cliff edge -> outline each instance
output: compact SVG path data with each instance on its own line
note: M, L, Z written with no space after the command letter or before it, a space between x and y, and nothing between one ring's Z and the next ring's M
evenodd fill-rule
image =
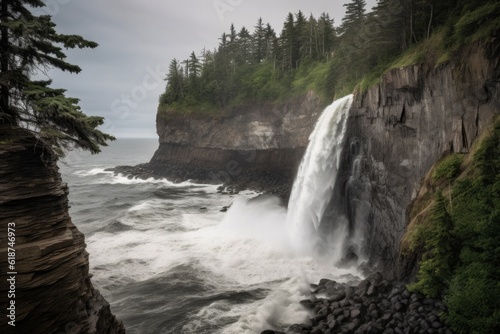
M356 94L348 123L345 155L341 169L343 179L341 191L344 195L344 207L349 217L352 230L362 230L364 248L361 252L381 271L394 278L411 279L416 273L416 258L406 258L401 255L400 244L408 223L408 208L417 195L423 179L435 162L447 153L468 153L472 144L500 111L500 40L497 36L486 43L475 43L465 48L450 61L440 65L418 64L392 70L384 75L379 83L363 94Z
M0 259L0 290L2 315L7 310L7 317L3 317L0 327L2 333L54 333L125 334L122 322L117 320L110 310L110 306L93 286L89 272L89 261L83 234L74 226L68 212L68 187L61 179L56 162L56 157L36 138L27 132L19 130L15 133L10 129L3 127L0 132Z
M251 188L255 190L264 190L284 197L288 197L298 166L308 144L308 139L325 105L323 101L312 91L303 96L290 99L281 103L259 103L237 107L221 116L158 113L156 122L159 139L159 147L149 163L133 167L119 166L114 171L141 177L166 177L174 181L191 179L197 181L236 186L238 188Z

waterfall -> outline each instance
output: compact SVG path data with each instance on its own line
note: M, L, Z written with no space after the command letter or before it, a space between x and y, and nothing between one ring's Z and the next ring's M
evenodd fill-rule
M348 112L352 104L353 96L349 95L335 101L325 109L316 124L315 128L309 138L309 144L298 171L291 193L286 221L288 230L290 234L290 239L299 250L304 252L317 251L317 246L322 240L318 232L324 213L331 200L336 181L346 128ZM348 236L348 219L340 212L335 219L336 223L333 239L329 240L329 257L333 262L338 262L342 256L341 251L344 241Z

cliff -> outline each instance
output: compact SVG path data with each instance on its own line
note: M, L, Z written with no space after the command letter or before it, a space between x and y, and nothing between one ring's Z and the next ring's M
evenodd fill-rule
M467 153L474 141L500 111L500 50L498 37L493 37L487 42L479 42L469 45L453 56L451 60L437 65L425 63L393 69L383 75L379 83L364 92L355 94L347 126L344 152L339 170L341 179L334 190L335 196L322 222L322 230L325 235L332 231L336 217L345 216L349 219L351 239L345 250L345 259L366 258L371 266L376 266L390 278L411 279L416 272L417 256L402 258L400 244L408 223L408 209L417 196L422 180L436 161L449 152ZM322 103L313 93L276 105L258 104L239 108L222 117L157 115L157 129L160 145L150 163L135 167L120 167L115 171L143 176L165 176L171 178L204 180L266 190L287 197L298 165L308 142L308 138L323 107Z
M220 117L201 116L193 117L179 115L157 114L157 132L159 136L159 147L147 167L148 171L153 171L155 176L164 176L182 179L199 179L217 183L254 182L254 186L267 182L267 188L286 183L288 187L293 179L297 167L308 143L308 138L324 106L323 102L311 92L304 96L292 99L280 104L261 103L239 107Z
M364 249L358 251L365 254L373 264L390 277L408 279L415 274L417 258L405 258L400 255L400 243L408 223L408 208L416 197L423 179L434 163L446 153L467 153L472 144L500 111L500 45L498 37L486 43L476 43L464 49L451 61L436 67L428 64L419 64L392 70L382 77L381 82L364 93L356 95L348 123L346 143L347 147L342 166L342 189L336 190L343 194L343 208L348 215L352 230L364 236Z
M122 322L117 320L110 310L110 306L92 285L89 270L88 254L85 249L84 235L74 226L68 212L68 186L62 183L54 155L36 138L25 132L18 131L14 134L10 128L2 127L0 133L0 280L1 307L3 316L0 327L2 333L80 333L107 334L125 333ZM12 305L14 301L14 311L7 310L7 315L15 314L15 327L6 323L14 318L5 318L5 310ZM15 245L8 245L7 241L14 241ZM7 258L15 260L8 264ZM16 238L8 240L7 235ZM7 247L14 248L15 253ZM12 275L7 272L18 272Z

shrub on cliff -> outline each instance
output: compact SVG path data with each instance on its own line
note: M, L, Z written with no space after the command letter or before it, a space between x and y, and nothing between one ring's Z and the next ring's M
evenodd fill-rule
M458 154L451 154L444 158L438 165L435 169L432 176L434 181L442 181L451 182L459 175L462 162L462 156Z
M500 332L500 267L500 119L497 119L493 129L476 146L475 152L463 172L458 178L454 171L459 163L450 163L449 158L440 162L446 167L438 166L435 170L441 169L445 177L455 175L450 184L437 183L437 195L431 217L427 228L419 231L428 253L421 261L416 283L412 284L411 288L432 297L443 296L448 309L445 319L457 333L496 333ZM440 187L449 192L448 199L440 195ZM449 206L444 205L448 200Z
M408 287L412 291L419 291L432 298L440 298L448 286L451 278L454 267L457 261L456 247L454 246L455 240L454 236L452 235L453 225L451 217L446 208L446 201L441 192L436 193L435 202L431 214L431 223L428 231L423 232L426 234L425 245L425 254L419 265L419 271L417 277L418 281Z

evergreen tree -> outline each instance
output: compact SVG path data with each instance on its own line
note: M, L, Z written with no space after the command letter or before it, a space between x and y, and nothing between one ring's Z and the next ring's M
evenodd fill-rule
M266 31L263 24L262 18L259 18L255 27L254 28L253 38L254 44L253 42L254 58L255 62L260 63L266 56Z
M200 62L196 56L195 52L193 51L190 56L189 63L188 61L189 69L189 83L191 94L195 96L196 97L198 96L200 87L199 86L199 79L201 68Z
M307 56L307 41L309 38L309 31L307 28L307 20L301 10L296 15L295 25L294 28L295 34L293 52L293 68L298 68L300 65L303 56Z
M405 32L404 20L405 10L401 4L400 0L378 0L376 5L373 9L371 14L367 19L366 25L370 33L366 42L366 49L371 59L369 62L370 66L392 59L399 53L407 48L406 40L407 36Z
M253 52L252 45L252 37L249 31L243 26L238 34L237 52L239 56L238 58L240 64L248 64L252 62L252 56Z
M165 93L162 97L162 102L166 104L170 104L171 103L176 102L184 98L183 77L182 73L183 71L180 67L178 63L177 59L174 58L171 62L169 66L169 71L166 78L167 84Z
M274 64L276 61L276 55L278 50L279 44L278 39L274 30L269 23L268 23L265 30L265 57L267 61L272 61Z
M425 247L426 253L420 264L419 272L417 275L418 281L410 286L410 290L419 291L428 296L434 298L442 297L449 285L453 270L458 260L454 246L453 225L452 219L446 208L446 201L441 192L437 192L435 199L435 203L431 212L431 228L432 232L429 237L425 242Z
M234 45L236 43L237 35L236 29L233 23L232 23L230 27L230 32L228 36L229 36L229 43L230 45Z
M35 16L32 9L44 7L44 2L40 0L0 0L0 46L0 124L5 124L11 127L22 127L32 131L54 149L57 154L63 155L65 149L76 147L88 150L92 153L100 153L100 146L107 146L106 141L115 140L113 136L101 132L97 127L103 124L103 117L88 116L83 113L78 105L79 100L65 96L65 90L50 88L51 81L32 80L38 68L54 68L73 73L78 73L82 70L76 65L68 63L63 48L94 48L98 45L79 36L60 34L56 32L54 23L49 15Z
M304 41L303 50L303 56L301 57L306 57L310 60L318 60L319 54L318 31L317 33L318 24L316 20L312 14L311 14L308 20L306 29L307 31L307 35Z
M280 49L279 49L281 57L282 71L291 70L294 66L294 56L298 53L295 51L297 36L295 26L294 17L292 13L289 13L285 22L283 26L282 32L280 38Z
M333 26L334 22L332 18L331 20L328 13L322 13L318 21L319 47L322 57L328 57L328 54L332 51L336 34Z
M365 8L367 3L363 0L353 0L349 3L342 6L346 7L346 12L344 18L342 19L342 23L340 27L340 31L342 34L349 33L351 34L359 32L360 28L361 28L365 18L366 9Z

